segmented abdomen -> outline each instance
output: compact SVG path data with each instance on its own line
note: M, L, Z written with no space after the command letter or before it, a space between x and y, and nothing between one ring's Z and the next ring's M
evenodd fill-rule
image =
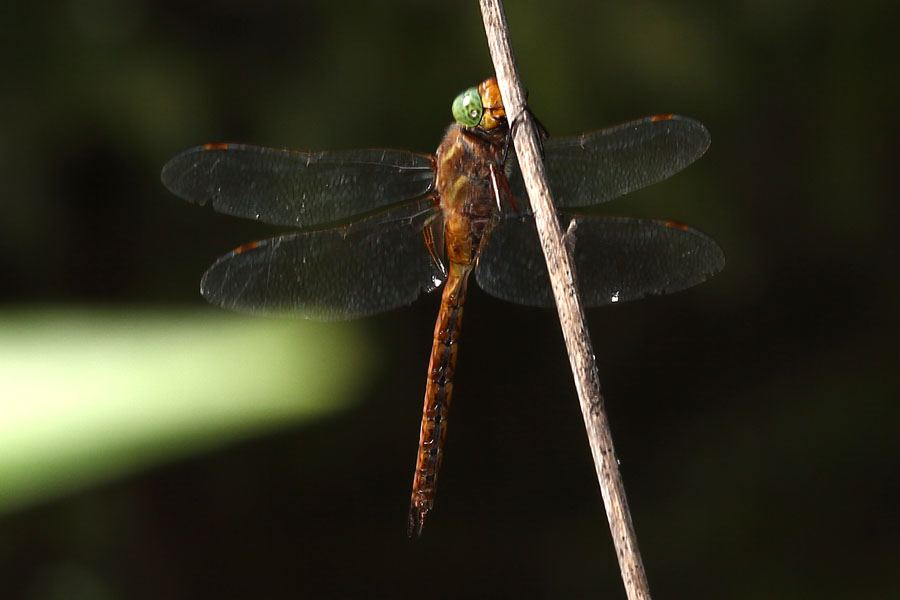
M442 296L441 307L435 327L433 345L429 363L417 461L414 477L410 508L408 533L410 537L421 534L425 519L434 504L437 477L441 462L444 442L446 434L447 417L452 395L459 336L468 277L473 266L451 263L447 281Z

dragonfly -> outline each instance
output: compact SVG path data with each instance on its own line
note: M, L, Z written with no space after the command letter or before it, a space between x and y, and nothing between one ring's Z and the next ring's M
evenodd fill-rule
M213 143L191 148L172 158L162 169L162 183L175 195L221 213L292 228L291 232L240 246L217 259L201 278L200 293L211 304L246 313L328 320L360 318L411 304L421 295L444 285L427 370L424 405L408 520L408 536L420 536L435 499L437 479L443 455L467 285L473 272L480 288L498 298L527 306L551 307L555 304L521 172L510 144L510 126L495 77L459 93L450 107L454 117L434 155L382 148L311 152L229 143ZM675 221L597 215L591 211L598 205L670 177L700 157L710 144L709 132L700 122L666 113L571 137L547 137L543 142L544 162L560 223L570 229L570 250L585 307L608 305L681 290L703 282L724 267L724 253L715 241L700 231Z

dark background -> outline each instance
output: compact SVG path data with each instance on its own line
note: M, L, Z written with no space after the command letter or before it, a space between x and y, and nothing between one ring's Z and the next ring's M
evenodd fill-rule
M896 598L900 593L898 537L898 334L898 72L893 2L738 1L508 3L512 39L532 107L552 134L572 134L659 112L687 113L708 125L713 141L708 154L681 176L608 205L610 214L646 214L684 221L712 235L726 251L728 265L715 280L684 293L591 312L589 318L617 448L652 589L658 598ZM420 542L405 539L406 514L426 364L439 297L357 323L377 342L379 367L355 407L329 418L20 510L0 518L0 598L446 597L624 597L555 314L502 303L474 288L469 297L448 443L436 506ZM386 146L431 152L440 140L453 96L492 72L476 2L323 3L72 0L0 8L2 84L0 264L5 311L29 305L202 308L196 282L216 255L272 230L216 215L175 199L158 183L161 164L186 146L224 140L314 149Z

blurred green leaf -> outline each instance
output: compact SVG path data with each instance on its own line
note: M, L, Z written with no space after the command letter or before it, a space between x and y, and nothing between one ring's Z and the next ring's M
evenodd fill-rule
M39 500L181 457L306 420L345 407L364 376L361 341L350 326L249 318L222 313L33 310L0 314L0 514Z

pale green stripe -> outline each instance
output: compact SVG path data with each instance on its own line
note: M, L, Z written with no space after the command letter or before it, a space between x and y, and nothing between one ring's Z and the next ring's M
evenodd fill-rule
M0 311L0 513L169 460L283 427L346 406L367 374L366 352L357 327L345 324L324 324L243 317L209 309L198 313L151 311L77 311L61 310Z

